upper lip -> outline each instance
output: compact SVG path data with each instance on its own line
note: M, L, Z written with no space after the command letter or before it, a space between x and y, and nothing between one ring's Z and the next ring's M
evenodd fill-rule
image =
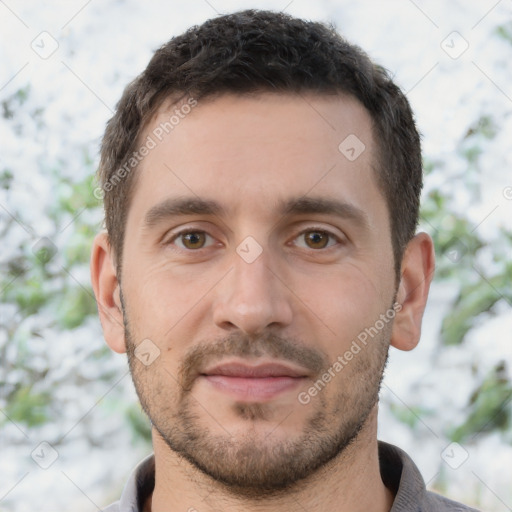
M290 365L276 362L262 363L252 365L240 362L225 362L209 367L200 373L203 375L218 375L234 377L256 378L275 377L280 377L284 376L291 377L307 377L307 372L300 368Z

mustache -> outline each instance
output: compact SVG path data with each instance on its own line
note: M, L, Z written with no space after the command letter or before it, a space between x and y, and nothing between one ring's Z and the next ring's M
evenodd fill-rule
M269 333L256 337L247 336L242 333L232 333L226 337L210 343L201 343L188 350L183 359L178 371L178 381L183 391L190 391L194 381L200 374L202 368L227 356L236 356L242 358L254 358L266 356L284 361L295 363L316 374L328 366L328 359L326 355L315 349L308 347L294 339L281 337L273 333Z

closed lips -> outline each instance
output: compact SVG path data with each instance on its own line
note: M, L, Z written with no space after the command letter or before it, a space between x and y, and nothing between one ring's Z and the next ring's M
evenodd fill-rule
M291 377L298 378L307 376L307 372L303 370L289 366L276 363L263 364L255 366L251 366L239 363L226 363L217 365L202 372L200 374L209 376L218 375L230 377L249 378L287 377Z

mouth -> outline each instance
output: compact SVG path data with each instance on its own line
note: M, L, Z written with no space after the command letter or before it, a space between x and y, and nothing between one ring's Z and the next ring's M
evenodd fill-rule
M250 365L245 362L234 361L216 365L209 368L200 373L199 378L207 382L215 390L229 395L240 400L256 402L268 401L284 393L293 391L308 378L308 372L304 369L283 363L271 362Z

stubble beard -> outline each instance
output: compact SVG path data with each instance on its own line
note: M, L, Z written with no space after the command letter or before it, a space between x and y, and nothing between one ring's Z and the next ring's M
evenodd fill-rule
M263 403L234 403L233 409L239 418L247 421L247 430L234 436L229 433L229 424L222 434L212 432L208 422L219 430L214 413L210 414L193 396L193 382L186 379L192 375L191 368L202 360L202 355L217 354L244 356L267 355L295 361L313 358L318 363L326 360L316 350L300 348L297 344L273 335L252 339L238 333L216 342L197 345L189 356L185 356L178 379L178 400L163 382L169 382L169 373L163 368L155 369L151 375L134 355L136 344L125 313L125 332L130 370L139 399L154 428L170 449L185 459L195 468L224 486L227 491L238 496L260 500L290 490L301 480L314 476L317 471L334 459L342 456L364 428L377 401L387 359L391 326L387 326L326 386L337 386L338 390L335 396L322 389L307 406L297 403L297 407L311 407L311 413L299 435L285 441L269 432L264 435L255 423L268 420L271 405ZM322 370L316 369L319 377L325 370L325 365ZM275 420L273 410L271 423L278 424ZM283 411L282 418L288 414Z

